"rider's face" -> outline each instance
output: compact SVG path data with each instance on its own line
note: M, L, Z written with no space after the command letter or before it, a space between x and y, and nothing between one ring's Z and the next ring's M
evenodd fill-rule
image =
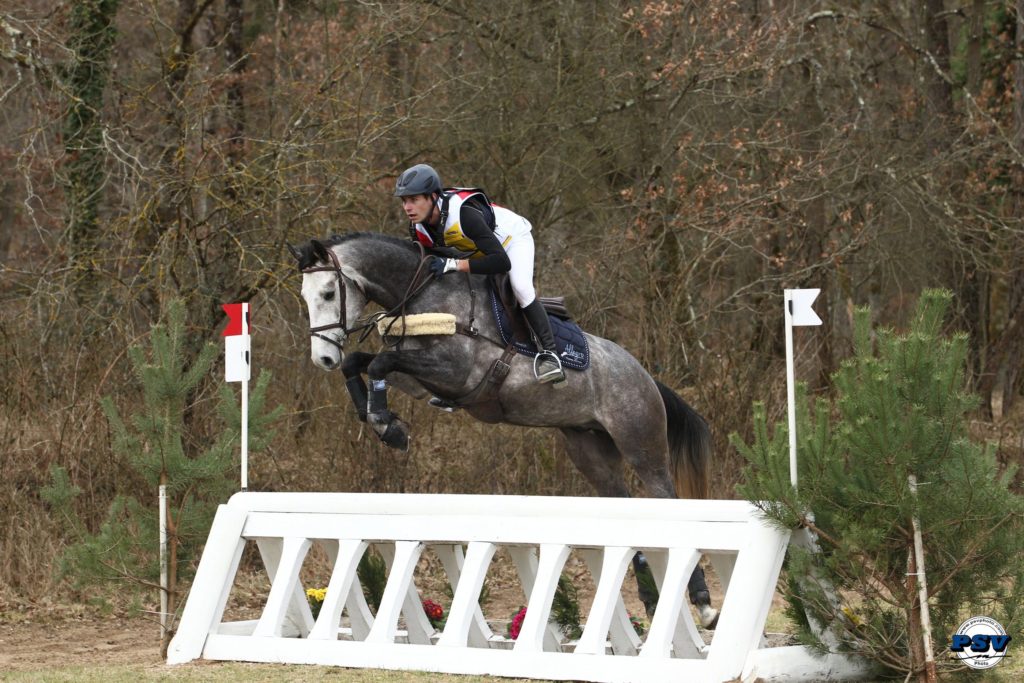
M422 194L406 196L401 197L403 209L410 221L414 223L422 223L436 221L436 207L431 196Z

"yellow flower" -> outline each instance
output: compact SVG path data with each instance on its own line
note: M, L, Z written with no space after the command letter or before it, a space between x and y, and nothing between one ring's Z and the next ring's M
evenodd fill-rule
M858 628L864 625L863 621L851 606L845 606L840 609L849 620L854 627Z
M310 588L306 590L306 595L308 599L314 600L318 602L323 602L325 598L326 594L326 588Z

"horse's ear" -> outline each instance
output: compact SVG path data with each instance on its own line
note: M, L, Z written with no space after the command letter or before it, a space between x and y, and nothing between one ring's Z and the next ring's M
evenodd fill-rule
M313 250L313 254L317 262L330 262L330 257L328 253L328 248L321 240L311 239L311 245Z
M293 256L297 260L301 261L302 257L302 253L295 246L290 243L286 242L286 245L289 251Z

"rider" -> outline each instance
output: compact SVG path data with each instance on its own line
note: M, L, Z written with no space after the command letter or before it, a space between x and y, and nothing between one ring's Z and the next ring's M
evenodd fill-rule
M429 248L449 247L455 249L463 258L434 258L429 266L437 277L452 271L479 274L498 274L508 272L514 293L537 340L540 353L535 367L539 383L561 383L565 378L547 315L536 295L533 283L534 247L530 221L506 208L491 204L482 190L467 188L443 188L439 175L430 165L418 164L402 172L397 181L394 196L401 199L403 208L410 221L410 232L413 238Z

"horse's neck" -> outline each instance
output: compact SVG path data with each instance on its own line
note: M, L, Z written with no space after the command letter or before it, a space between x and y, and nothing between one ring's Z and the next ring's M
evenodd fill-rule
M359 275L363 282L370 285L365 293L376 303L387 308L395 306L402 300L419 264L418 256L399 246L381 242L373 245L369 248L363 247L356 252L356 258L349 258L342 244L337 252L343 263L347 261Z

